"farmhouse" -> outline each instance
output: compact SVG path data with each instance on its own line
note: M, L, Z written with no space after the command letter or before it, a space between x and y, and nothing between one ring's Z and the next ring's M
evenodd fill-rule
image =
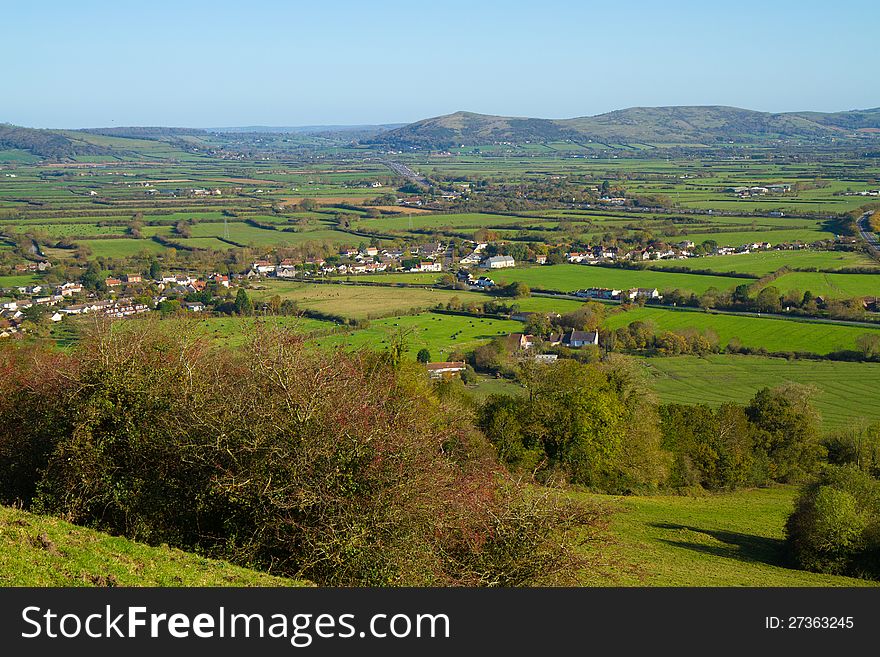
M562 337L562 345L572 348L579 348L588 345L599 345L598 332L588 332L584 331L570 330Z
M511 256L500 255L487 258L481 265L482 268L491 269L496 269L514 267L515 265L515 259Z
M459 262L462 266L467 266L481 263L482 257L476 250L470 254L461 258Z
M458 375L467 368L465 362L435 362L426 364L426 367L430 378L435 379L451 378Z
M205 310L205 304L201 302L184 302L181 304L187 311L196 312L200 312Z
M261 260L255 261L252 265L252 271L259 274L264 274L272 272L275 270L275 265L267 260Z
M531 349L534 345L537 339L534 335L518 333L512 333L507 336L507 341L508 347L512 350L524 350Z
M631 300L640 299L658 299L662 296L656 288L633 288L627 291L627 298Z
M428 260L420 261L418 268L415 269L415 271L424 272L442 272L442 263Z
M574 296L585 298L589 298L611 300L619 299L621 295L621 290L608 288L588 288L583 290L579 290L574 293Z

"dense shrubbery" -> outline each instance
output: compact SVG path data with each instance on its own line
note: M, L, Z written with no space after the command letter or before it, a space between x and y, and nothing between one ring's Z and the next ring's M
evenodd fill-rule
M643 381L626 362L616 360L598 365L585 365L567 359L553 365L526 368L520 376L528 394L521 396L492 395L480 409L479 424L496 447L500 459L515 471L530 473L543 482L559 478L599 490L622 492L655 487L665 479L668 457L661 449L655 405Z
M527 390L523 396L491 395L480 409L478 423L496 447L499 458L513 470L528 474L543 482L559 479L605 492L630 492L657 488L722 490L780 482L798 482L816 471L825 450L819 442L818 417L810 402L810 389L796 385L760 390L746 406L728 403L715 410L705 405L663 405L658 407L641 373L622 357L612 357L602 362L582 364L567 359L548 366L520 365L519 378Z
M670 404L659 407L664 447L675 456L668 484L675 487L699 486L709 490L721 490L753 485L765 485L771 482L796 482L816 471L824 451L819 442L818 417L810 402L810 390L798 385L791 385L780 388L759 390L746 407L727 402L715 410L706 405L690 405Z
M798 566L812 571L880 579L880 482L853 465L845 466L827 466L817 480L804 487L786 526L787 543L792 556Z
M497 467L490 448L459 405L434 395L422 371L387 354L329 354L307 348L296 338L278 331L257 330L247 348L223 351L140 322L94 332L69 356L33 347L0 351L0 499L152 544L162 542L328 585L513 585L555 582L578 571L572 544L589 534L597 519L590 510L559 503L547 494L528 494Z

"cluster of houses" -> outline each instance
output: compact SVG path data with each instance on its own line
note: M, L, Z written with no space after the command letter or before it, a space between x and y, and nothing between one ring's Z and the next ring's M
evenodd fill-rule
M350 248L342 249L335 262L328 262L322 258L311 258L303 262L288 258L276 263L267 259L257 260L252 263L248 276L273 276L281 278L308 277L317 273L327 275L369 274L390 271L418 273L441 273L452 264L452 246L437 242L417 245L406 249L384 248L370 246L359 249ZM514 267L517 263L512 256L500 255L485 257L483 251L488 245L475 243L474 251L461 259L458 264L465 268L474 265L490 270Z
M18 295L29 297L6 300L0 303L0 337L7 337L18 332L26 310L34 306L41 306L47 309L47 317L54 322L62 321L66 316L91 314L115 318L123 318L147 312L151 309L147 304L135 301L129 295L108 299L89 298L80 300L85 291L82 284L77 282L66 282L55 286L35 284L13 288ZM169 275L154 281L147 281L139 274L123 275L119 279L111 277L104 280L110 290L139 283L148 282L154 285L160 294L152 299L156 304L172 297L182 297L204 291L210 281L221 287L230 288L230 276L214 273L205 279L187 274ZM190 311L200 311L206 309L202 302L182 302L182 307Z
M491 288L496 285L495 281L486 276L474 277L471 272L465 269L459 269L456 275L457 281L466 284L472 289L483 290Z
M74 304L58 307L54 306L64 298L57 295L31 300L18 300L8 301L0 304L0 319L4 320L0 329L0 338L10 336L20 331L20 326L25 316L24 311L35 305L51 306L48 316L52 322L61 322L65 316L90 314L116 318L126 317L150 311L146 304L136 302L130 298L121 298L106 300L91 300L84 303Z
M694 251L696 244L690 240L685 240L674 244L651 246L645 248L628 251L622 251L617 247L596 246L583 251L573 251L566 253L566 259L569 263L584 264L595 264L611 262L635 262L676 259L681 260L699 256ZM767 242L754 242L735 247L729 246L716 247L710 255L746 254L755 251L772 249L772 245Z
M549 346L562 346L577 349L587 346L599 346L599 333L595 331L582 331L571 329L563 333L552 333L544 340L531 334L515 333L509 334L506 339L508 347L513 351L525 351L533 349L540 343Z
M768 194L776 194L787 193L791 191L791 185L786 183L779 183L763 186L735 186L726 188L724 192L733 193L744 198L755 196L760 196Z
M649 300L655 300L663 298L657 288L633 288L626 290L622 290L610 288L588 288L573 292L572 295L582 298L606 300L627 301L635 301L640 299Z

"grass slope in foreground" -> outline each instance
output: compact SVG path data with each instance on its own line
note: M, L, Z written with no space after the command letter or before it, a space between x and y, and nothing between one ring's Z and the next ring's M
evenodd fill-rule
M783 528L797 492L795 487L786 486L696 497L670 495L641 497L586 496L591 500L609 503L617 512L611 518L611 544L603 547L608 563L598 572L586 573L582 581L583 585L648 586L870 586L878 583L858 579L813 573L788 567L785 555Z
M153 547L70 524L52 517L35 515L8 507L0 507L0 586L305 586L306 582L277 577L166 547Z

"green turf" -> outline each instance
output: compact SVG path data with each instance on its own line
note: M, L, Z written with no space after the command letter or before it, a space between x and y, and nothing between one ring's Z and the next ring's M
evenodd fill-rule
M738 586L765 587L814 586L865 586L877 584L864 580L808 572L791 568L785 557L783 527L793 505L796 489L791 486L694 497L669 495L642 497L614 497L572 493L577 497L600 503L617 512L612 516L609 530L610 544L584 550L600 563L582 576L582 584L592 586Z
M160 253L165 250L163 246L152 240L146 239L121 238L117 239L91 239L79 240L78 243L88 246L91 251L92 257L124 258L137 255L144 251L148 253Z
M815 322L713 313L695 310L689 311L650 307L637 307L627 311L621 311L610 316L605 323L606 328L614 329L626 326L634 321L651 321L658 331L678 331L692 328L700 330L710 329L717 334L721 347L726 346L731 339L738 338L744 346L755 348L763 347L771 352L807 352L821 354L856 348L856 338L869 332L880 336L880 328L842 325L824 322Z
M0 276L0 288L8 288L31 285L39 281L38 277L32 274L25 274L23 275L16 275Z
M661 401L693 404L706 403L717 405L726 401L745 403L761 388L778 386L791 382L815 386L817 393L814 403L821 414L825 429L845 426L852 422L880 420L880 395L874 394L880 387L880 363L793 360L739 355L710 355L704 358L692 356L663 357L638 359L646 368Z
M784 266L792 268L816 268L820 270L832 270L853 267L876 267L880 264L861 253L835 251L799 250L797 251L762 251L744 254L690 258L686 260L665 260L649 263L652 268L662 269L672 267L715 271L724 273L733 272L762 276L775 271Z
M317 311L357 319L386 316L397 313L429 309L439 304L445 305L456 298L462 303L483 303L490 299L486 295L472 292L428 289L326 284L317 284L282 282L268 282L253 293L254 298L268 298L276 294L295 301L301 309Z
M0 586L58 587L89 586L301 586L308 583L273 576L167 547L153 547L69 524L53 517L39 516L8 507L0 507Z
M783 293L793 290L804 292L808 290L816 296L823 296L827 298L845 298L869 296L874 297L880 296L880 274L842 274L815 272L795 272L781 276L769 284L776 287Z
M337 334L313 340L316 344L327 347L361 348L365 347L380 350L387 348L396 334L401 330L407 343L409 355L414 356L422 347L429 350L432 360L442 361L455 351L465 352L493 338L522 330L522 323L516 321L430 313L393 317L371 321L368 328L344 334Z

